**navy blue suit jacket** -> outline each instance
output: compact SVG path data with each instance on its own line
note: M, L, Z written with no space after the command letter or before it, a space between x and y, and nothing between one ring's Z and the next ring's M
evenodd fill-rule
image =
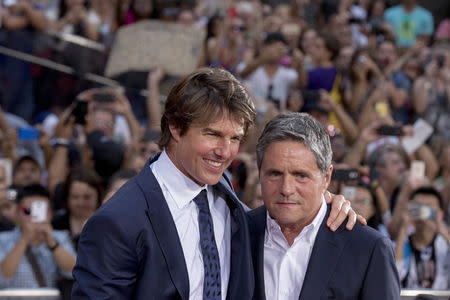
M75 281L71 299L140 299L144 300L189 299L189 284L188 273L176 227L160 187L147 162L141 173L129 180L116 194L89 219L84 228L79 241L77 260L73 273ZM213 188L222 194L230 209L231 225L231 263L227 299L252 299L254 282L249 236L246 216L228 181L224 177Z
M325 224L330 212L330 207L328 206L327 213L317 235L310 258L301 292L299 296L300 300L330 299L347 300L353 299L376 300L389 300L400 299L400 286L391 241L369 227L358 224L350 231L346 230L344 224L335 232L330 231ZM253 262L255 270L255 290L254 299L261 300L265 299L264 274L264 243L267 211L265 207L261 207L248 213L252 244Z

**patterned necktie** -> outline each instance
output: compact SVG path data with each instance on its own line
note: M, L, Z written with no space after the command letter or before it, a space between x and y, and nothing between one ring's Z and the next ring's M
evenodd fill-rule
M204 189L193 199L199 210L198 220L199 224L200 239L200 243L203 260L204 270L203 297L204 300L221 300L221 287L220 264L219 257L214 235L213 223L208 203L206 190Z

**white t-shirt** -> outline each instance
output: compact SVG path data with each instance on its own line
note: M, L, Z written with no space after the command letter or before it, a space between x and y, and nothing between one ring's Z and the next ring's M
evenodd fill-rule
M282 110L286 109L287 100L291 86L297 81L298 73L294 69L281 66L279 66L273 78L270 78L263 67L259 67L250 75L244 80L244 84L248 87L251 94L258 101L268 101L269 95L269 88L272 83L271 95L273 99L278 99L280 103L280 109ZM265 110L257 107L257 111ZM241 66L237 69L242 69L246 66Z

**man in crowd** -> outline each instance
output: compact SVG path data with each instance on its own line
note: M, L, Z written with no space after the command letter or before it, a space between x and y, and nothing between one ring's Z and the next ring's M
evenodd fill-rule
M0 233L0 289L9 288L23 288L56 287L57 278L61 275L70 279L72 270L75 263L75 253L69 237L66 232L54 231L50 222L52 216L50 208L49 197L48 191L42 186L37 184L22 187L17 197L18 206L17 211L17 215L18 227L10 231ZM43 220L34 220L32 214L37 202L44 205L41 216Z
M275 118L267 124L258 142L257 149L257 162L259 167L263 201L265 205L249 213L250 234L252 238L252 250L256 285L254 299L317 299L321 298L346 299L400 299L400 286L393 251L390 240L371 228L358 225L351 231L346 231L341 227L334 234L324 225L330 211L324 200L324 195L330 182L333 168L331 164L332 154L329 137L319 122L307 114L289 113Z
M385 21L390 25L395 33L398 47L412 47L418 38L426 42L428 42L434 30L434 23L432 14L422 7L418 6L416 0L402 0L401 4L386 10L384 17Z
M425 289L430 288L444 290L450 288L450 276L449 272L450 264L450 232L443 219L444 213L444 203L442 197L434 188L430 187L422 186L413 191L410 196L409 209L404 212L400 232L397 238L396 249L396 253L397 265L402 282L402 286L406 288L421 288ZM411 234L408 232L411 225L416 230Z
M237 154L240 144L256 116L252 101L243 87L231 74L224 70L204 68L190 74L173 87L167 98L164 114L161 121L161 138L159 144L164 151L152 159L135 178L128 181L86 224L79 242L77 264L74 270L75 282L72 299L149 299L251 299L253 295L254 278L250 247L250 238L244 211L233 191L229 180L223 173ZM329 222L333 227L343 222L349 210L340 196L334 202L338 208ZM351 220L348 225L352 226L356 219L354 212L350 210Z
M20 186L25 186L33 184L37 184L41 182L41 177L42 173L41 168L38 162L31 156L26 155L19 158L15 164L13 171L13 184Z

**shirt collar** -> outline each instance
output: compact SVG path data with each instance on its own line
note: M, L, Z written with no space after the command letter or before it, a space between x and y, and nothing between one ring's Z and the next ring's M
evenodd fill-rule
M164 150L159 157L154 163L154 167L160 178L165 188L169 193L179 209L183 208L185 206L191 202L202 190L207 188L207 185L203 186L200 186L184 174L177 168Z
M319 211L316 216L311 223L304 227L300 234L295 238L294 243L300 238L303 237L309 243L314 241L316 237L321 224L326 214L327 206L324 197L322 197L321 205ZM269 213L267 213L267 233L266 238L273 240L278 238L276 237L281 237L285 240L284 236L281 231L279 224L274 219L270 217Z

